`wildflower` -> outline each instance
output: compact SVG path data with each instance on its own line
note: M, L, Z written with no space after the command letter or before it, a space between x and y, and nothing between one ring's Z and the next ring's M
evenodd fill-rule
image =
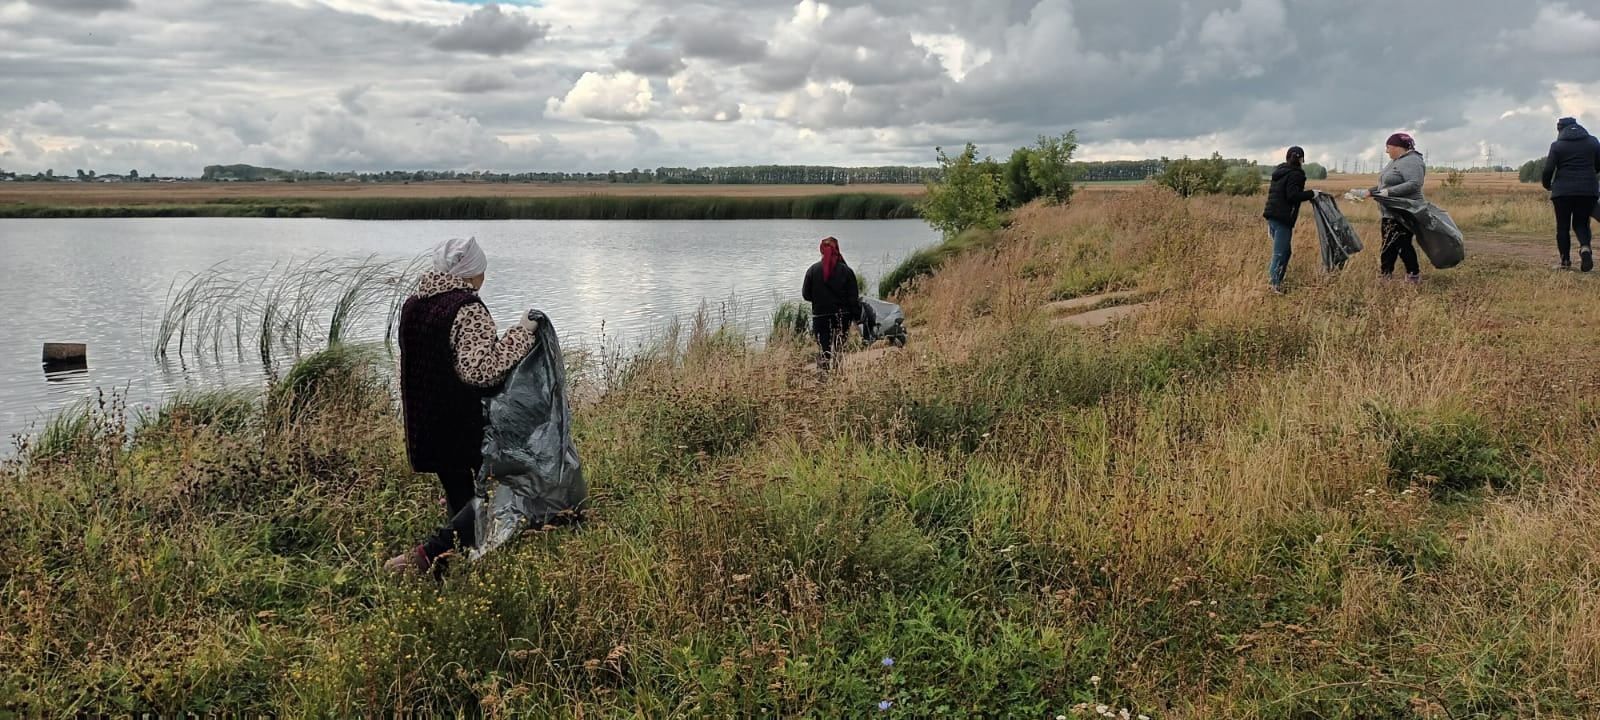
M1096 706L1097 713L1103 716L1110 714L1110 708L1103 704L1101 704Z
M890 709L893 705L892 701L885 700L878 703L878 709L881 711L886 711Z
M1067 720L1067 716L1063 714L1056 716L1056 720Z
M1090 684L1097 687L1101 684L1102 678L1096 674L1089 679Z
M1141 714L1137 716L1137 720L1151 720L1150 716L1145 715Z
M881 664L885 667L893 667L895 663L894 659L891 657L884 657Z

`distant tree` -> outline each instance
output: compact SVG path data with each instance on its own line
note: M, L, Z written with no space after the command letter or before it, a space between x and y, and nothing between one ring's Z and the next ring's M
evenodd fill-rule
M1074 191L1073 180L1077 173L1070 160L1078 147L1075 131L1070 131L1060 136L1040 136L1028 159L1029 174L1040 195L1046 198L1053 204L1063 204L1069 202Z
M129 180L138 180L140 176L138 171L135 169L129 171L128 176Z
M1000 226L999 207L1002 193L997 172L984 166L991 165L997 170L1000 166L991 160L978 161L976 145L969 143L960 154L951 157L938 147L937 155L943 178L940 182L929 184L927 194L919 205L925 221L951 239L963 231L976 227L994 229Z
M1308 179L1313 180L1326 180L1328 176L1328 170L1323 165L1316 163L1308 163L1302 166Z
M86 173L83 169L79 168L80 169L76 169L76 177L80 180L88 179Z
M1030 160L1033 154L1032 148L1016 148L1004 166L1003 175L1004 200L1007 207L1017 207L1025 204L1040 196L1039 187L1034 181L1030 171Z
M1220 187L1220 191L1225 194L1237 196L1257 195L1261 190L1263 178L1260 168L1254 165L1229 167L1224 174Z
M1541 157L1527 162L1521 165L1518 171L1519 175L1519 181L1523 183L1537 183L1541 182L1546 158Z
M1185 157L1178 160L1163 159L1165 167L1161 174L1156 177L1158 183L1173 190L1181 196L1186 198L1198 195L1222 193L1223 181L1228 169L1227 162L1215 152L1210 159L1196 160Z

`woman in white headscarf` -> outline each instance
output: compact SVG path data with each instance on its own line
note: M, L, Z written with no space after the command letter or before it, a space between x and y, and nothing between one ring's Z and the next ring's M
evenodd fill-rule
M437 474L444 489L450 520L425 542L390 560L386 567L398 571L426 571L439 557L459 546L473 546L474 521L470 508L485 427L482 401L535 346L537 322L529 313L501 338L487 309L477 294L486 279L487 259L475 239L450 239L434 248L432 271L425 274L402 309L399 324L402 399L408 456L415 472Z

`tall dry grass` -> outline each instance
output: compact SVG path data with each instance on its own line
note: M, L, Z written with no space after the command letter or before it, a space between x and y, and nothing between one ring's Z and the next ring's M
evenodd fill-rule
M1269 246L1255 202L1182 200L1151 188L1082 196L1071 208L1025 208L994 243L948 260L902 299L916 327L913 345L818 381L803 337L756 346L709 317L681 325L650 350L576 359L585 397L576 425L595 504L584 528L536 534L437 585L384 578L378 565L441 518L434 481L407 473L387 390L361 383L308 407L263 400L241 418L237 401L183 399L123 438L113 405L63 423L46 451L24 446L0 474L0 588L0 695L18 712L267 711L288 715L395 714L578 717L983 717L1096 716L1098 706L1159 718L1584 717L1600 700L1600 540L1596 383L1582 351L1600 337L1588 278L1492 259L1429 275L1422 289L1378 284L1371 250L1338 275L1322 276L1308 250L1291 264L1289 297L1262 293ZM1044 305L1106 287L1136 290L1156 304L1137 318L1096 330L1059 327Z

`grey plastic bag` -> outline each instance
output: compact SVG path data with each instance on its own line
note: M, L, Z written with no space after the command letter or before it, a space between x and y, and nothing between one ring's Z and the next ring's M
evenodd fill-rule
M1322 262L1324 270L1330 272L1342 268L1351 256L1361 251L1363 246L1354 228L1339 209L1333 197L1320 192L1311 201L1315 216L1320 243Z
M1396 213L1400 221L1406 223L1416 238L1418 244L1436 269L1448 269L1460 264L1465 258L1464 237L1446 211L1430 203L1414 199L1377 196L1373 196L1374 201Z
M899 305L874 298L862 296L860 300L863 339L869 346L880 339L887 339L893 346L902 347L907 343L908 334L904 325L905 317Z
M517 536L524 529L537 528L575 514L586 500L587 490L572 435L563 358L555 329L544 314L535 311L539 323L536 348L511 372L500 391L486 401L488 421L482 448L483 461L477 479L476 546L469 556L474 560Z

